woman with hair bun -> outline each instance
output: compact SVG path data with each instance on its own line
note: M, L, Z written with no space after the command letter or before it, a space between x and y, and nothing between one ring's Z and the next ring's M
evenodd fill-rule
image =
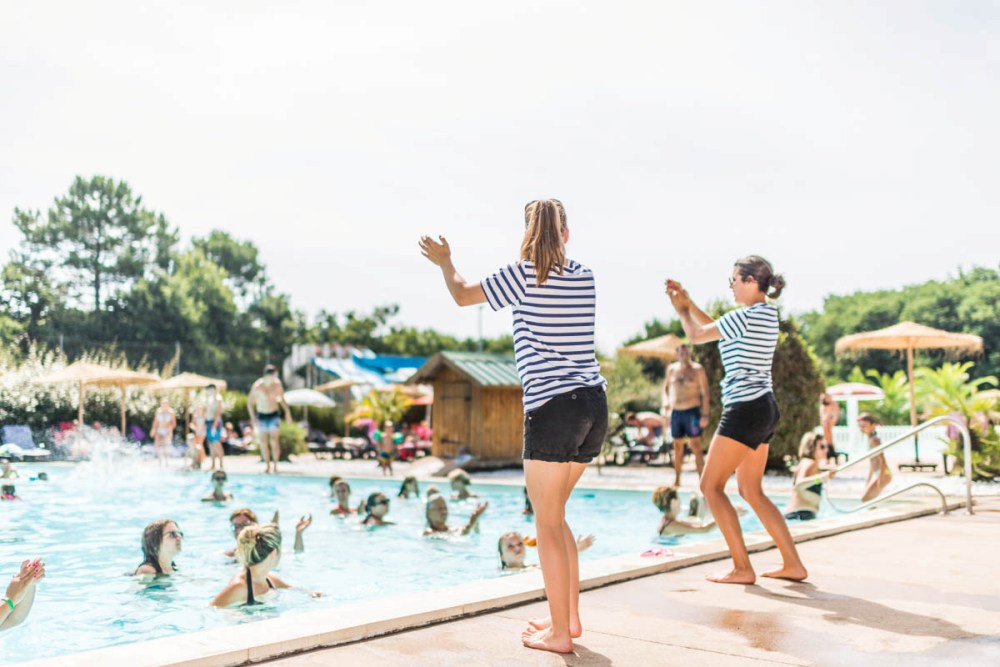
M294 588L271 571L279 564L281 557L281 532L276 524L269 523L264 525L252 524L242 529L237 539L236 556L244 569L216 597L210 604L215 607L227 607L235 605L251 605L262 604L259 599L276 589ZM313 597L318 597L319 593L312 593Z
M566 256L569 233L565 208L557 199L529 201L524 210L524 230L518 259L479 282L468 282L456 271L446 239L423 236L419 244L423 255L440 268L449 291L459 307L488 303L493 310L512 308L514 346L518 373L523 387L524 419L524 471L527 490L535 512L539 556L550 617L531 620L521 636L524 646L565 654L573 651L573 638L580 637L578 549L575 536L565 520L565 503L588 463L599 453L607 431L608 420L605 384L594 351L596 288L592 270Z
M743 538L737 513L725 492L726 483L735 471L740 494L754 510L781 553L783 564L779 569L763 573L763 576L799 581L808 577L781 511L764 494L761 483L768 456L769 442L775 432L780 415L773 392L771 373L774 353L779 337L779 316L777 308L767 301L779 297L786 281L760 256L747 256L736 261L729 280L734 299L740 307L714 320L694 304L680 283L672 279L666 280L666 291L688 337L696 344L718 341L725 375L722 381L722 413L716 433L712 440L701 479L701 490L729 548L734 567L728 572L708 577L711 582L753 584L756 578Z

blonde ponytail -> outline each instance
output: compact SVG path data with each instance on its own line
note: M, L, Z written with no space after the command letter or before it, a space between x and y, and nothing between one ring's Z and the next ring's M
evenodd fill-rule
M525 208L526 231L521 247L521 260L530 260L536 267L536 284L541 285L546 281L550 273L554 271L559 275L563 275L563 266L565 262L565 247L563 241L563 233L566 228L566 215L562 203L555 199L547 199L530 202Z
M276 524L270 523L262 525L249 525L242 530L237 538L236 553L237 558L244 566L249 567L262 563L273 551L280 549L281 543L281 532Z

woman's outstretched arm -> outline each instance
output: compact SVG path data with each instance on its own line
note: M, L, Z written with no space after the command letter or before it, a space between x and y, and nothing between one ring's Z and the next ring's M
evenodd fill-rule
M435 241L428 236L421 236L419 243L421 253L434 264L440 267L448 289L456 303L460 306L476 305L487 302L486 296L479 282L469 283L458 273L452 261L450 247L446 239L442 236L438 237L440 242Z

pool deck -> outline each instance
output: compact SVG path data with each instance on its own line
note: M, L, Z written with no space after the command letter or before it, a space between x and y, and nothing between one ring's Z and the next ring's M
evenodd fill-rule
M323 665L489 666L496 665L711 665L906 665L1000 665L1000 580L996 556L1000 551L1000 497L978 498L974 517L959 511L849 532L798 545L812 576L805 585L763 579L755 586L728 586L705 582L704 575L720 570L721 562L707 563L585 592L580 603L586 630L573 655L561 656L523 649L518 639L526 618L545 613L541 602L266 662L273 667L315 667ZM752 555L758 572L776 564L777 554L773 549Z

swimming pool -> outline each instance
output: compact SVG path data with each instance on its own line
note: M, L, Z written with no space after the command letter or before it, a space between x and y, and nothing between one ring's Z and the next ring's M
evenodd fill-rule
M496 539L509 529L533 534L531 521L522 515L523 497L520 486L477 484L473 487L490 503L479 533L450 541L422 538L423 501L395 499L399 481L351 479L354 505L371 491L381 490L393 498L389 518L398 525L371 531L327 514L331 505L326 478L232 475L227 487L237 498L225 505L199 501L210 489L207 473L160 472L146 467L122 465L114 475L96 466L38 466L21 472L48 471L51 482L18 481L18 494L25 500L0 504L0 576L9 578L20 559L42 555L49 570L27 623L0 635L0 653L5 661L18 662L333 607L347 603L431 590L478 579L499 577ZM265 605L253 609L215 610L206 605L238 569L222 552L233 545L228 522L229 512L238 507L251 506L264 522L279 508L286 550L278 571L288 582L325 593L315 601L300 591L285 591ZM595 533L597 543L580 557L585 560L640 553L663 542L654 534L659 516L646 491L578 489L567 506L570 523L577 533ZM141 559L139 543L143 525L160 516L174 518L185 535L184 550L177 559L179 574L147 588L129 576ZM311 512L315 521L305 534L306 552L297 556L290 552L295 519ZM475 506L475 501L451 501L450 523L461 526ZM760 528L754 515L742 517L745 531ZM716 532L681 538L685 542L717 538Z

